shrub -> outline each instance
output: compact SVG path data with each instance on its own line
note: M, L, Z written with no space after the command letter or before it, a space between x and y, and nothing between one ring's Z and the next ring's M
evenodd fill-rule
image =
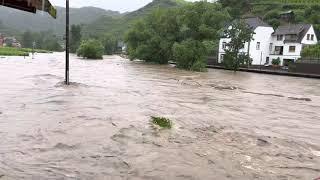
M171 129L172 128L172 124L171 120L163 117L151 117L151 120L154 125L158 125L159 127L167 129Z
M272 60L272 65L278 66L279 64L280 66L281 61L279 57L277 58Z
M91 40L82 41L80 46L78 50L77 51L77 55L85 58L92 59L102 59L103 57L104 52L104 48L100 41L96 40L89 39Z
M301 54L303 58L320 58L320 45L313 45L308 47L307 47L303 49Z
M180 43L175 43L173 47L173 58L176 63L178 68L195 71L205 71L206 69L206 63L205 59L206 55L206 48L200 41L192 40L187 40Z
M232 70L236 70L241 66L247 66L252 64L252 58L250 58L250 56L245 53L239 53L237 56L235 53L228 51L227 51L224 57L224 59L223 64L226 69Z

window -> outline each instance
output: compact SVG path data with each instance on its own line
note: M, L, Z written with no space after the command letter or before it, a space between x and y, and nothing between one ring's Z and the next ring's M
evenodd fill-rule
M224 49L225 50L227 46L225 41L224 43L223 41L222 45L222 49Z
M220 58L220 62L223 62L224 60L224 54L221 54Z
M294 46L290 46L289 48L289 52L295 52L296 47Z
M311 39L313 42L314 38L314 35L311 35Z
M258 42L257 41L256 49L259 50L260 50L260 44L262 43Z
M277 41L282 41L283 39L283 35L277 35Z
M307 40L310 40L310 34L307 34Z

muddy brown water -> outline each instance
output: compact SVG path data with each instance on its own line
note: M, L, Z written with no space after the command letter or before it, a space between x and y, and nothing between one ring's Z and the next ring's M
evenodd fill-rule
M35 59L15 57L0 58L0 179L120 179L153 179L158 180L193 179L197 180L228 179L303 179L310 180L320 177L320 80L290 77L226 71L210 69L207 73L198 73L179 70L169 65L154 65L128 61L116 56L106 56L104 61L87 61L71 56L71 79L73 83L68 87L63 85L64 67L64 55L60 53L36 55ZM150 116L163 116L171 119L174 125L172 130L155 130L150 123Z

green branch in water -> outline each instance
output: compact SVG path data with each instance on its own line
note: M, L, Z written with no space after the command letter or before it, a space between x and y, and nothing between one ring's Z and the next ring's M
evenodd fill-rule
M170 129L172 128L172 124L171 120L163 117L151 117L152 122L153 124L161 127L161 128Z

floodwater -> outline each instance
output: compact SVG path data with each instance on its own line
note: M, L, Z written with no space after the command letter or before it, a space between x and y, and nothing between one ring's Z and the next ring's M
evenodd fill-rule
M263 179L301 179L312 180L320 177L320 80L290 77L226 71L210 69L207 73L198 73L179 70L169 65L154 65L128 61L117 56L106 56L104 61L88 61L71 56L71 79L73 83L69 86L63 85L64 67L64 53L35 55L35 59L19 57L0 58L0 179L90 179L117 180L127 179L134 180L145 179L164 180ZM171 119L175 126L170 130L155 129L150 123L150 116L163 116Z

